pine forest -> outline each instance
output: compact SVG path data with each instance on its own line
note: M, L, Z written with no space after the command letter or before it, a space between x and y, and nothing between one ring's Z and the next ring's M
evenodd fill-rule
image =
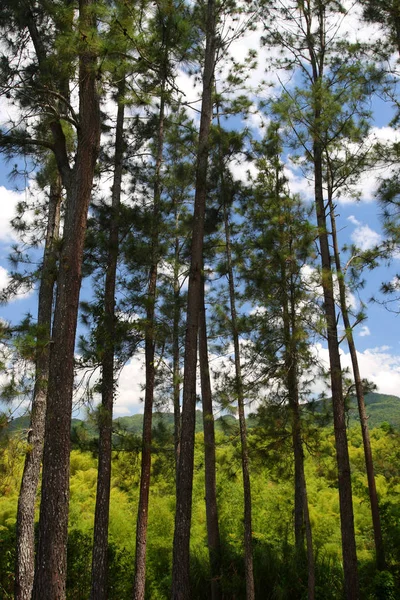
M400 94L400 3L396 0L0 0L0 189L5 235L0 225L0 406L0 598L19 600L305 600L395 600L400 594L400 390L395 388L400 361L377 374L367 363L378 352L388 364L400 307ZM381 334L375 350L366 349L367 320ZM379 229L379 234L360 221L361 214Z

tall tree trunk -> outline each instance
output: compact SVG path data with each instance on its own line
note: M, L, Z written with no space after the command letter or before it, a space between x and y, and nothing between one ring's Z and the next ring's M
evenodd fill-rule
M340 301L340 305L352 364L362 435L365 460L372 517L374 536L377 568L381 570L385 569L386 565L380 518L373 463L372 453L369 434L368 419L366 410L363 385L359 367L357 353L347 305L345 280L341 265L336 226L336 222L331 192L328 189L328 196L334 254L339 287Z
M231 249L229 217L225 200L224 203L224 214L226 245L226 253L229 285L229 289L231 320L231 327L234 346L235 376L235 381L238 406L238 410L241 444L241 454L243 481L244 503L244 535L246 594L246 600L254 600L255 596L252 541L252 523L251 490L249 468L248 446L247 441L247 429L245 415L243 382L242 377L240 356L239 335L235 298L235 289Z
M308 499L305 475L303 470L304 476L304 484L303 488L304 492L304 512L305 528L306 536L307 554L308 576L308 600L315 600L315 564L313 547L312 534L311 524L309 512Z
M304 533L305 533L307 553L308 585L308 600L315 600L315 567L311 525L309 516L307 490L304 465L304 455L301 431L301 423L298 380L298 354L296 349L297 329L297 317L293 291L293 282L292 280L288 291L290 298L290 306L284 307L284 320L289 319L286 327L286 346L287 350L286 367L287 386L292 420L292 440L295 468L295 544L297 553L300 559L304 552Z
M315 202L321 259L322 273L321 281L324 299L324 311L327 329L327 337L330 367L331 386L338 478L344 576L344 592L347 600L357 600L359 596L358 574L350 465L348 449L343 391L342 372L339 349L330 251L327 228L327 222L323 192L323 162L324 132L321 125L324 115L323 97L321 93L323 88L326 44L325 3L319 0L312 11L310 5L302 8L306 26L306 39L312 72L313 118L312 134L313 142L311 157L313 163L315 184ZM318 31L313 30L312 20L314 15L318 20Z
M100 115L97 88L96 54L90 47L92 32L96 26L93 0L79 0L79 29L81 38L79 52L79 124L75 164L71 173L65 161L65 146L55 156L68 181L63 243L60 261L49 373L40 519L39 524L39 538L33 594L33 600L64 600L66 581L66 554L69 498L69 470L70 436L74 371L74 354L83 251L87 217L100 138ZM64 142L61 131L56 143ZM54 129L60 129L60 124L56 122Z
M180 412L180 360L179 337L179 327L181 314L180 301L180 284L179 279L180 261L179 250L180 246L178 234L178 229L179 215L177 207L175 205L175 224L176 232L174 252L174 264L173 287L174 306L173 311L173 339L172 343L173 347L173 398L174 420L174 435L176 487L178 484L178 469L180 449L180 421L181 417Z
M347 600L357 600L359 596L359 591L352 493L351 477L345 417L345 408L342 385L342 375L337 328L333 286L333 280L323 192L322 148L319 141L315 141L313 150L315 185L315 199L322 268L322 276L321 280L324 297L324 310L327 328L327 336L329 356L334 425L338 471L338 477L343 559L345 596ZM318 111L314 118L317 123L320 116Z
M115 321L115 297L119 242L120 219L119 215L120 207L123 169L124 149L124 117L125 107L124 103L125 81L121 80L118 91L118 109L117 113L112 198L104 297L104 308L103 343L104 353L102 359L102 380L101 385L102 401L99 418L99 452L97 486L94 528L94 537L92 559L91 600L107 600L108 571L108 535L111 477L112 442L112 430L114 391Z
M212 97L214 78L216 46L216 29L215 0L207 0L206 42L200 127L197 157L196 184L188 295L185 347L183 396L176 510L173 553L172 584L172 599L177 600L186 600L191 597L190 588L190 538L194 452L197 346L200 307L201 275L203 260L203 244L209 146L209 134L212 117Z
M15 600L30 600L32 592L34 574L35 550L34 527L35 504L43 452L49 363L52 313L54 290L56 275L57 250L56 245L59 236L60 218L60 211L62 199L61 177L57 174L54 182L50 187L47 229L41 279L38 298L38 316L37 320L38 332L35 369L35 382L31 412L30 427L28 437L28 450L26 454L23 474L19 496L17 516L17 553L15 587Z
M145 366L146 376L144 410L140 488L138 510L136 536L135 573L133 593L134 600L144 600L145 594L146 560L148 509L151 467L152 417L155 381L155 311L157 280L157 272L159 257L159 236L161 189L161 170L164 140L164 132L166 67L164 67L160 101L156 164L155 168L152 243L148 290L145 332Z
M199 356L201 383L201 389L203 416L205 471L205 489L206 511L208 544L211 576L211 600L219 600L221 596L221 577L222 573L220 536L219 531L216 485L216 468L215 433L208 355L207 326L206 322L205 291L204 287L205 279L203 274L202 280L201 303L199 322Z

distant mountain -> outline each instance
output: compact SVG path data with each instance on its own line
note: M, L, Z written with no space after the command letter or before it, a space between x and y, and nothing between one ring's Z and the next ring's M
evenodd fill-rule
M132 416L120 417L114 420L114 430L124 430L130 433L141 435L143 426L143 414L137 414ZM153 429L163 427L172 431L174 426L174 415L170 412L154 412L152 421ZM237 420L231 415L225 415L215 419L216 429L222 430L237 423ZM195 427L196 433L202 431L203 431L203 422L202 411L196 409L196 423Z
M365 395L366 413L367 411L369 426L371 428L378 427L385 422L396 428L400 428L400 397L372 392ZM359 422L357 399L352 397L349 404L348 410L348 414L350 425ZM321 413L326 412L330 417L332 413L331 399L315 401L313 405L317 413Z
M24 415L19 417L10 419L10 420L4 428L5 429L0 429L0 438L7 434L27 434L30 426L30 415ZM71 424L71 429L79 424L84 422L79 419L73 418Z
M384 422L387 422L395 428L400 428L400 398L396 396L376 393L372 392L373 393L366 394L365 398L367 414L369 418L369 427L372 428L379 426ZM352 398L349 412L350 420L359 421L357 402L356 398Z
M366 406L370 428L379 427L384 421L396 428L400 428L400 397L372 392L365 396ZM114 436L118 438L118 431L141 436L143 424L143 414L136 414L131 416L120 417L114 420ZM71 436L74 443L85 440L90 441L97 437L98 433L97 428L93 422L76 419L72 419L71 428ZM0 430L0 438L7 434L27 433L29 426L29 416L25 415L11 420L6 427ZM172 433L174 417L172 412L154 412L153 417L153 429L164 430ZM215 420L216 429L222 431L229 431L238 426L238 422L233 415L222 415ZM331 417L332 411L330 400L321 400L313 403L314 410L321 414L325 412ZM356 399L352 397L348 411L350 425L359 422L357 403ZM202 411L196 410L196 432L203 431ZM257 418L253 416L248 419L249 427L256 426Z

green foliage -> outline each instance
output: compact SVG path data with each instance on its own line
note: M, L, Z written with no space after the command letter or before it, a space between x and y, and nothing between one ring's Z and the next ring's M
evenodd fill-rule
M253 526L255 579L257 596L267 600L307 598L307 576L305 562L297 556L294 549L292 468L290 456L268 450L272 433L265 430L265 450L261 460L252 452ZM398 597L400 553L400 479L399 432L385 426L371 430L371 441L375 462L385 544L388 562L388 572L375 574L372 529L359 425L352 427L349 432L358 555L361 567L362 598L366 600L390 600ZM333 431L325 427L311 454L307 455L305 466L316 562L317 599L342 600L342 579L339 505ZM150 492L146 597L150 600L167 598L170 592L175 500L175 474L171 431L166 429L155 432L152 483ZM114 452L111 496L109 550L109 600L128 598L132 588L136 517L141 454L126 447ZM222 588L226 598L244 597L242 476L237 436L234 429L217 431L217 489L222 545L223 567ZM71 495L68 552L68 598L83 600L89 596L92 537L97 462L91 453L75 449L71 455ZM0 596L6 599L12 597L15 550L15 520L19 482L22 472L24 443L15 434L0 446ZM203 434L197 432L196 439L191 562L192 600L206 600L209 596L209 569L204 500L204 475ZM261 440L258 429L253 427L249 437Z
M16 553L16 533L14 527L4 527L0 526L0 597L4 600L11 600L14 596L13 590ZM0 504L0 512L2 508Z

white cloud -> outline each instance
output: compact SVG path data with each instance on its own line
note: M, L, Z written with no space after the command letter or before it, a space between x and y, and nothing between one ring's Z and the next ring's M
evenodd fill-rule
M25 192L16 192L8 189L3 186L0 186L0 197L1 201L0 220L0 242L9 242L16 239L16 235L11 226L10 222L15 217L17 204L25 199Z
M34 289L30 286L22 285L19 291L17 296L11 298L10 302L17 300L25 299L30 296L34 293ZM4 267L0 266L0 292L8 285L10 280L9 273Z
M284 174L288 181L291 193L298 194L303 198L307 200L314 200L314 179L311 175L306 177L300 168L292 163L288 157L284 170Z
M363 251L373 248L376 245L380 243L381 239L381 235L377 232L373 230L367 225L360 225L355 229L351 235L351 239L355 244L358 247Z
M392 167L383 162L382 164L378 164L373 168L367 170L359 175L356 182L351 187L352 194L346 191L337 199L342 204L348 204L356 202L358 198L365 202L369 203L375 200L378 187L381 181L391 175L392 171ZM383 145L389 145L400 141L400 133L395 129L389 126L372 127L367 137L362 143L362 147L366 150L370 149L378 142ZM355 144L349 144L347 149L355 154L360 152L361 148ZM344 158L345 154L344 146L338 153L338 156ZM349 221L353 218L349 216Z
M1 265L0 268L0 290L3 289L7 285L9 277L8 276L8 271L4 268Z
M9 100L2 94L0 97L0 124L7 123L11 120L16 121L20 115L18 107L14 103Z
M368 326L364 325L365 326L362 326L359 332L359 336L361 337L370 336L371 334L370 330Z
M391 353L391 347L387 346L382 346L369 349L357 353L361 375L374 383L377 387L378 393L389 394L398 396L400 391L400 354ZM313 352L328 369L329 363L329 358L328 349L324 347L320 344L316 344L313 348ZM342 368L349 368L351 373L351 358L349 352L340 351ZM317 394L327 390L321 380L315 379L312 389L312 393Z
M145 382L144 359L144 351L139 351L123 368L120 374L118 382L118 386L114 408L114 414L116 417L135 413L143 411L142 401L144 397L144 393L142 387Z
M354 215L350 215L347 219L349 221L353 224L357 226L361 225L361 222L357 220L355 216Z
M258 172L254 162L245 160L238 159L238 160L233 161L229 164L229 168L232 176L235 181L240 181L244 183L248 183L249 179L248 175L250 174L251 177L256 177Z

